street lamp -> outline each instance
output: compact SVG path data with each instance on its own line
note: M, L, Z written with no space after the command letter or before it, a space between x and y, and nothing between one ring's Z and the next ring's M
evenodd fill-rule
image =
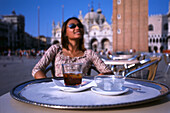
M40 11L39 12L40 7L38 5L38 51L40 48L40 15L39 17Z

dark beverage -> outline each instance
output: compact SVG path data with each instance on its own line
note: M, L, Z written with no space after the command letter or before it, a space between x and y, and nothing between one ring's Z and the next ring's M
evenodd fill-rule
M82 81L82 74L80 73L77 74L73 73L64 73L64 81L66 86L71 86L80 85Z

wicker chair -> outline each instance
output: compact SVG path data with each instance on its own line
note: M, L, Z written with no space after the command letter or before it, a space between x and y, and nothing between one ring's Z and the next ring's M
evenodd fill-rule
M166 54L163 54L165 63L167 66L166 70L165 71L165 75L167 76L170 65L170 57L168 53L164 53Z
M147 79L153 81L155 77L158 65L158 64L161 60L161 57L151 57L149 62L147 62L141 65L137 68L131 71L130 71L124 75L127 77L140 71L142 71L147 68L148 68L148 72L149 72L147 76Z

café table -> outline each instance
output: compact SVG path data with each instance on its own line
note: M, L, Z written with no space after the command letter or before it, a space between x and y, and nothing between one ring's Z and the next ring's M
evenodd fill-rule
M124 60L104 60L104 63L108 65L127 65L136 64L140 63L140 61L135 59L136 60L126 60L122 59Z
M112 56L112 59L115 60L122 60L125 59L123 60L129 59L135 56L133 55L119 55L117 56ZM136 59L136 54L135 57Z
M104 112L111 113L137 113L135 112L144 113L169 113L170 109L170 94L168 94L153 101L141 103L136 105L121 107L101 109L84 109L78 110L80 109L74 109L70 110L68 109L64 109L50 108L47 106L38 106L31 104L26 103L19 101L16 100L11 97L10 93L6 93L0 97L0 113L61 113L59 112L66 113L82 113L86 112L93 113L106 113ZM19 85L18 87L20 87Z
M116 69L119 68L117 69L121 69L125 70L123 69L128 70L130 67L140 64L140 61L136 59L134 60L123 59L119 60L104 60L104 63L109 66L110 66L112 71L114 71L116 67Z
M107 109L89 110L69 110L55 109L44 107L37 106L21 102L14 100L10 95L10 93L6 93L0 97L0 112L3 113L62 113L86 113L84 112L93 113L114 113L112 112L117 113L169 113L170 111L170 94L160 100L154 101L150 103L147 103L139 105L127 107L112 109Z

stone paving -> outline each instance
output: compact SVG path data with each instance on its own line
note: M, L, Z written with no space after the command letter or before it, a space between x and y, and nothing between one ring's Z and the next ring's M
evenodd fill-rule
M6 56L0 56L0 96L10 91L12 88L21 83L34 79L31 74L32 69L37 62L39 61L40 57L36 58L29 58L23 57L20 59L19 57L15 56L10 57L10 58ZM170 88L170 73L169 75L170 70L166 76L165 77L164 72L167 66L165 64L164 59L162 59L158 66L158 68L155 79L154 81L163 83L169 86ZM50 74L51 73L48 73L48 77Z
M14 56L14 58L12 55L12 58L5 57L1 57L0 60L0 95L1 95L8 92L15 86L23 82L33 79L32 75L31 77L31 72L33 67L38 61L40 59L36 58L37 59L32 58L28 59L25 57L24 56L21 60L19 57Z

